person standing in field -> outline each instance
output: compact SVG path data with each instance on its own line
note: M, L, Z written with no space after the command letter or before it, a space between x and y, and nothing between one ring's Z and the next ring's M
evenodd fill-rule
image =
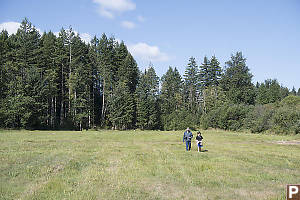
M186 151L190 151L191 149L191 141L193 137L193 135L189 128L188 127L184 133L183 138L183 143L185 140L186 144Z
M202 142L203 138L200 131L198 131L197 134L196 139L198 150L198 152L201 152L201 149L203 146Z

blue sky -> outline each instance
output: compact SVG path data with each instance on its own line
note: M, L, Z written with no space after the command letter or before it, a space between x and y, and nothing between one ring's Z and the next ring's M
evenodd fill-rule
M38 0L1 0L0 7L0 29L5 28L14 32L18 24L13 22L21 22L25 16L41 31L48 31L57 32L63 27L67 28L71 25L73 29L80 33L85 40L95 35L99 37L104 32L109 36L113 35L118 39L124 40L137 61L140 69L144 69L151 61L160 77L167 71L169 66L176 67L183 74L189 58L193 56L200 65L204 56L210 57L214 54L219 60L223 68L225 61L230 60L230 55L241 50L247 59L247 65L254 76L253 82L261 82L269 78L276 79L284 86L299 89L300 83L300 0L251 0L246 1L234 0L160 0L61 0L42 1Z

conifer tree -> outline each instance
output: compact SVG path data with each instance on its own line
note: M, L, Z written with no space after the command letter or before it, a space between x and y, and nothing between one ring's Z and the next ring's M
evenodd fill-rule
M246 64L246 58L243 57L242 52L237 52L236 54L231 56L231 60L227 61L226 63L226 67L224 73L220 82L221 83L221 87L226 93L226 95L230 101L237 104L241 103L250 104L254 104L255 96L254 86L251 81L253 76L250 72L250 71Z
M41 126L43 115L41 112L43 111L43 103L42 99L43 81L42 70L37 67L40 61L39 51L40 39L40 35L33 25L26 18L22 21L21 25L16 34L11 36L13 50L9 53L12 61L7 65L11 68L10 73L12 77L11 81L8 84L8 95L6 107L8 111L9 116L6 121L9 127L18 127L31 128Z
M168 71L162 76L161 81L161 99L162 103L161 107L163 115L167 115L171 113L176 110L180 109L183 105L183 82L180 74L176 68L169 67Z
M114 75L113 79L114 83L113 83L111 95L108 102L110 102L108 115L112 122L114 128L119 129L124 129L133 128L136 123L136 101L135 92L137 83L137 79L138 71L137 65L130 53L128 52L127 48L123 42L120 44L116 43L115 50L115 62L113 65ZM119 113L123 114L121 116L117 115Z
M211 75L211 85L214 86L219 86L219 82L221 78L222 68L221 70L220 64L216 57L214 56L213 55L210 61L210 67L211 71L210 69Z
M273 103L281 100L282 99L281 94L281 87L276 79L272 80L270 79L268 79L264 81L264 83L259 84L257 91L256 100L256 102L260 104L264 104Z
M58 120L58 126L61 127L66 126L68 120L67 119L67 109L68 103L67 105L68 99L67 95L68 93L68 87L67 82L69 75L68 64L68 60L67 39L67 35L66 30L62 28L57 39L56 38L55 49L55 64L57 67L59 71L58 72L58 82L57 82L59 93L57 99L57 104L56 109Z
M197 111L196 106L197 101L199 93L199 78L198 74L199 74L198 70L198 66L195 60L195 58L191 57L185 71L184 78L184 88L185 100L188 106L189 111L193 112L193 113Z
M160 124L159 117L160 112L159 111L159 78L156 74L154 69L151 63L149 67L144 73L140 73L139 84L138 82L137 93L137 126L142 129L158 129Z
M91 41L91 42L88 47L88 54L90 69L90 76L91 80L90 85L90 102L91 108L90 106L89 121L89 127L94 127L98 121L99 122L100 122L101 110L101 105L97 105L100 103L101 97L101 92L100 94L101 86L101 77L98 65L99 63L99 53L97 49L99 44L99 39L95 36Z
M58 91L59 78L58 80L59 74L59 67L56 65L55 60L55 52L56 36L51 32L47 33L44 33L41 38L41 45L40 49L41 55L41 60L40 64L42 69L43 69L44 75L44 79L45 89L43 93L43 97L44 96L46 101L44 105L48 108L45 108L46 112L46 125L50 128L54 128L58 126L59 122L57 116L57 109L56 109L58 102L58 97L59 89Z
M199 73L199 79L201 84L200 84L202 89L208 87L212 84L212 80L211 73L210 62L206 56L205 55L202 65L200 66Z
M292 95L296 96L297 94L295 87L293 86L292 90L291 91L291 95Z
M99 55L99 70L101 74L101 84L102 92L101 97L102 95L101 118L101 122L102 126L107 125L108 121L107 115L108 107L110 102L107 100L109 100L116 82L115 83L116 73L116 66L114 62L115 56L115 47L114 49L115 42L113 38L108 39L104 33L99 41L98 49Z
M6 114L5 103L8 91L8 84L10 80L10 71L8 67L9 58L8 54L11 50L11 46L9 40L8 32L4 29L0 34L0 127L5 127L5 122L4 124Z

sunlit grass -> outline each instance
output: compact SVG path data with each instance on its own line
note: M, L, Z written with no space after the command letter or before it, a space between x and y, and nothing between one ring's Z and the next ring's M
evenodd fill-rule
M278 145L275 141L288 140L300 140L300 136L290 136L258 135L211 130L203 132L205 152L198 153L194 141L191 152L185 152L185 146L182 142L182 132L140 131L85 131L81 132L67 131L0 131L0 199L285 199L285 190L286 184L300 184L300 145Z

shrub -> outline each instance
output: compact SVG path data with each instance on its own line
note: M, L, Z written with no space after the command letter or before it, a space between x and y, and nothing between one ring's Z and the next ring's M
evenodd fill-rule
M249 106L241 104L234 104L230 105L225 105L221 107L215 109L203 116L202 115L201 121L202 127L205 128L211 127L214 128L219 128L227 130L238 130L242 128L244 124L244 120L249 112L251 111L251 106Z
M274 124L273 131L276 133L284 133L286 134L291 133L295 133L295 134L299 133L300 125L299 126L300 116L300 110L294 109L287 107L280 107L282 108L278 108L275 112L272 119Z
M187 128L188 127L192 129L194 129L199 123L199 116L194 114L187 110L177 110L168 115L162 116L164 130L183 130Z
M282 106L293 108L297 108L300 109L300 96L295 96L291 95L286 97L280 102L281 107Z
M246 119L245 120L245 128L250 129L251 132L254 133L259 133L267 130L271 128L272 126L272 121L271 119L274 112L274 106L271 104L268 104L264 105L256 105L248 115Z

